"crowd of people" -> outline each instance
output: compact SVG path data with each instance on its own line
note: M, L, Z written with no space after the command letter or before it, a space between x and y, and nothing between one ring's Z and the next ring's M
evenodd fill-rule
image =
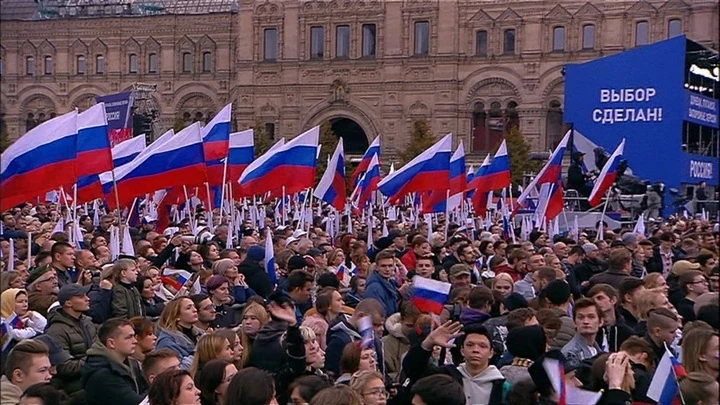
M1 252L2 375L0 389L1 405L131 405L266 405L270 404L355 405L570 404L555 391L544 363L551 358L562 364L563 384L602 393L600 404L657 403L647 395L656 368L667 350L681 362L687 374L677 376L684 405L718 404L720 310L719 306L718 225L701 219L679 218L658 222L644 236L622 229L553 235L534 228L526 241L504 234L500 224L482 230L473 223L447 223L441 214L433 223L390 221L378 210L370 221L355 220L350 232L329 235L325 230L328 212L320 210L310 226L279 225L269 213L262 228L246 220L235 235L218 211L216 224L191 224L188 218L160 230L150 215L130 230L135 255L117 255L110 245L112 227L125 222L110 212L95 216L79 207L75 213L82 237L67 238L74 226L66 221L66 231L57 231L56 223L68 210L51 203L36 205L25 204L2 214ZM422 312L416 304L416 281L424 277L452 285L440 314ZM273 244L275 275L265 271L266 246ZM180 269L191 278L177 278ZM197 219L206 218L198 206Z

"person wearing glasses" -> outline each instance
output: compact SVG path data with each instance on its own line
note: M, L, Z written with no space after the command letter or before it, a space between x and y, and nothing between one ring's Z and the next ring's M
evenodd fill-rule
M350 387L362 397L363 405L385 405L389 395L386 390L384 381L382 375L376 371L370 370L362 370L355 373L350 380Z
M695 299L701 295L707 293L709 289L709 284L702 271L698 270L691 270L681 275L679 282L681 290L684 294L684 298L678 302L677 308L678 312L683 318L683 324L696 320L696 315L694 309Z

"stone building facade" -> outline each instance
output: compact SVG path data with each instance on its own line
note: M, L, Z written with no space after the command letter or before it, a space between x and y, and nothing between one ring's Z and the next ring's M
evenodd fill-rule
M359 151L379 134L385 154L403 149L414 119L426 118L436 136L452 131L468 151L485 152L497 146L505 129L516 124L537 151L552 147L563 135L563 64L586 61L680 34L718 50L718 3L714 0L563 0L559 1L525 0L247 0L203 12L158 12L153 15L114 15L112 9L83 9L84 16L17 20L5 14L0 33L1 109L11 139L20 136L35 123L75 107L86 108L96 96L130 89L135 82L157 84L154 96L163 128L170 128L178 121L205 120L231 101L237 129L263 124L268 137L289 137L326 120L354 125L353 148Z

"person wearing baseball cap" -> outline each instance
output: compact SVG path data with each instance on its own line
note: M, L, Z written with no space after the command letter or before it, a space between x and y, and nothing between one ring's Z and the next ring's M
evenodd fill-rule
M57 379L64 388L66 393L74 398L82 388L80 382L81 370L86 358L86 351L98 340L96 328L88 316L83 314L89 310L90 299L86 296L91 286L82 286L72 283L62 287L58 294L58 300L59 308L50 311L46 333L50 336L59 344L61 348L68 351L72 358L62 363L53 379Z
M459 263L450 267L449 276L449 280L451 283L453 288L464 287L470 287L471 281L471 273L469 268L466 264Z

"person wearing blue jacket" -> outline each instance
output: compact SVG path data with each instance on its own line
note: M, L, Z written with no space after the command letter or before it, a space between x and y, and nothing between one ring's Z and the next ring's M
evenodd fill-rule
M368 277L364 294L364 298L372 298L380 302L384 309L384 316L387 317L399 311L400 294L394 282L395 262L395 253L391 250L383 250L376 255L376 269L374 273Z

